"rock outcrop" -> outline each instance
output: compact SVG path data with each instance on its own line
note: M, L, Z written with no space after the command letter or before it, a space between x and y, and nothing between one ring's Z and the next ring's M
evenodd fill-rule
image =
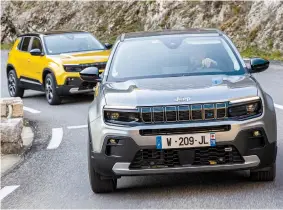
M283 52L283 1L277 1L271 0L250 2L250 1L217 1L212 2L204 1L133 1L123 2L117 1L113 2L103 1L41 1L35 2L25 1L21 2L15 1L7 2L2 5L1 18L2 33L1 38L1 42L10 42L14 40L17 35L24 32L54 30L70 29L85 30L92 32L99 38L105 41L114 41L117 35L123 32L133 31L154 30L168 28L178 29L194 27L208 27L219 28L228 34L240 49L252 46L265 50L278 50Z

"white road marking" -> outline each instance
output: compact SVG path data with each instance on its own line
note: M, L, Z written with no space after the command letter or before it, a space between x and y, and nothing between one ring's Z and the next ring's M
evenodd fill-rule
M48 149L57 149L55 148L59 147L59 146L61 142L63 137L63 129L61 128L53 128L52 131L52 137L47 148Z
M19 187L19 185L14 185L12 186L7 186L3 187L0 191L0 200L1 200L11 193Z
M40 113L42 111L40 111L27 107L24 106L23 109L25 111L27 111L31 113L36 114Z
M274 104L276 108L281 109L283 110L283 106L282 105Z
M85 125L79 125L77 126L67 126L68 129L73 129L86 128L89 126Z

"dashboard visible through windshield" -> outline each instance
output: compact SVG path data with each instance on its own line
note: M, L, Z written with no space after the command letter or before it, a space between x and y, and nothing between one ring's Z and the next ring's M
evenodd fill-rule
M52 55L59 54L77 52L92 51L101 50L105 50L105 48L92 34L88 33L67 33L63 34L59 34L44 36L44 40L46 49L48 54Z
M108 81L125 81L131 79L178 76L199 75L206 75L208 74L217 75L223 74L228 75L238 75L245 74L245 70L232 50L223 38L219 37L197 37L182 35L172 36L149 37L142 39L129 39L119 43L111 65L111 68L108 74Z

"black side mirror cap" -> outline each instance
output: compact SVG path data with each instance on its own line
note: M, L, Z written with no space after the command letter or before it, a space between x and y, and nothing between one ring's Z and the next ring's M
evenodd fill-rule
M270 62L268 60L261 58L251 58L250 61L250 73L256 73L264 71L267 69L268 69Z
M30 54L34 56L42 56L45 54L39 49L38 48L30 50Z
M99 69L96 67L88 67L84 69L80 72L80 76L82 80L89 82L96 83L101 81L101 78L99 76Z
M106 43L104 44L107 49L111 49L113 45L109 43Z

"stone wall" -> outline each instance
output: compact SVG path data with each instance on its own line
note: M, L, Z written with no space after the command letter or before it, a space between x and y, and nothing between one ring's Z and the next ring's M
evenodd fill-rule
M124 32L135 31L148 31L162 29L176 29L204 27L218 28L222 30L230 36L240 50L244 50L247 47L254 47L268 51L283 51L283 1L266 0L264 1L171 1L158 0L154 1L35 1L9 1L2 3L1 16L1 43L13 41L17 35L25 32L69 29L84 30L92 32L103 41L114 41L116 36Z
M1 120L0 127L1 133L0 131L1 139L1 153L4 154L19 153L23 146L23 142L21 137L23 126L23 103L21 99L21 98L16 97L18 98L2 98L0 99L1 111Z

